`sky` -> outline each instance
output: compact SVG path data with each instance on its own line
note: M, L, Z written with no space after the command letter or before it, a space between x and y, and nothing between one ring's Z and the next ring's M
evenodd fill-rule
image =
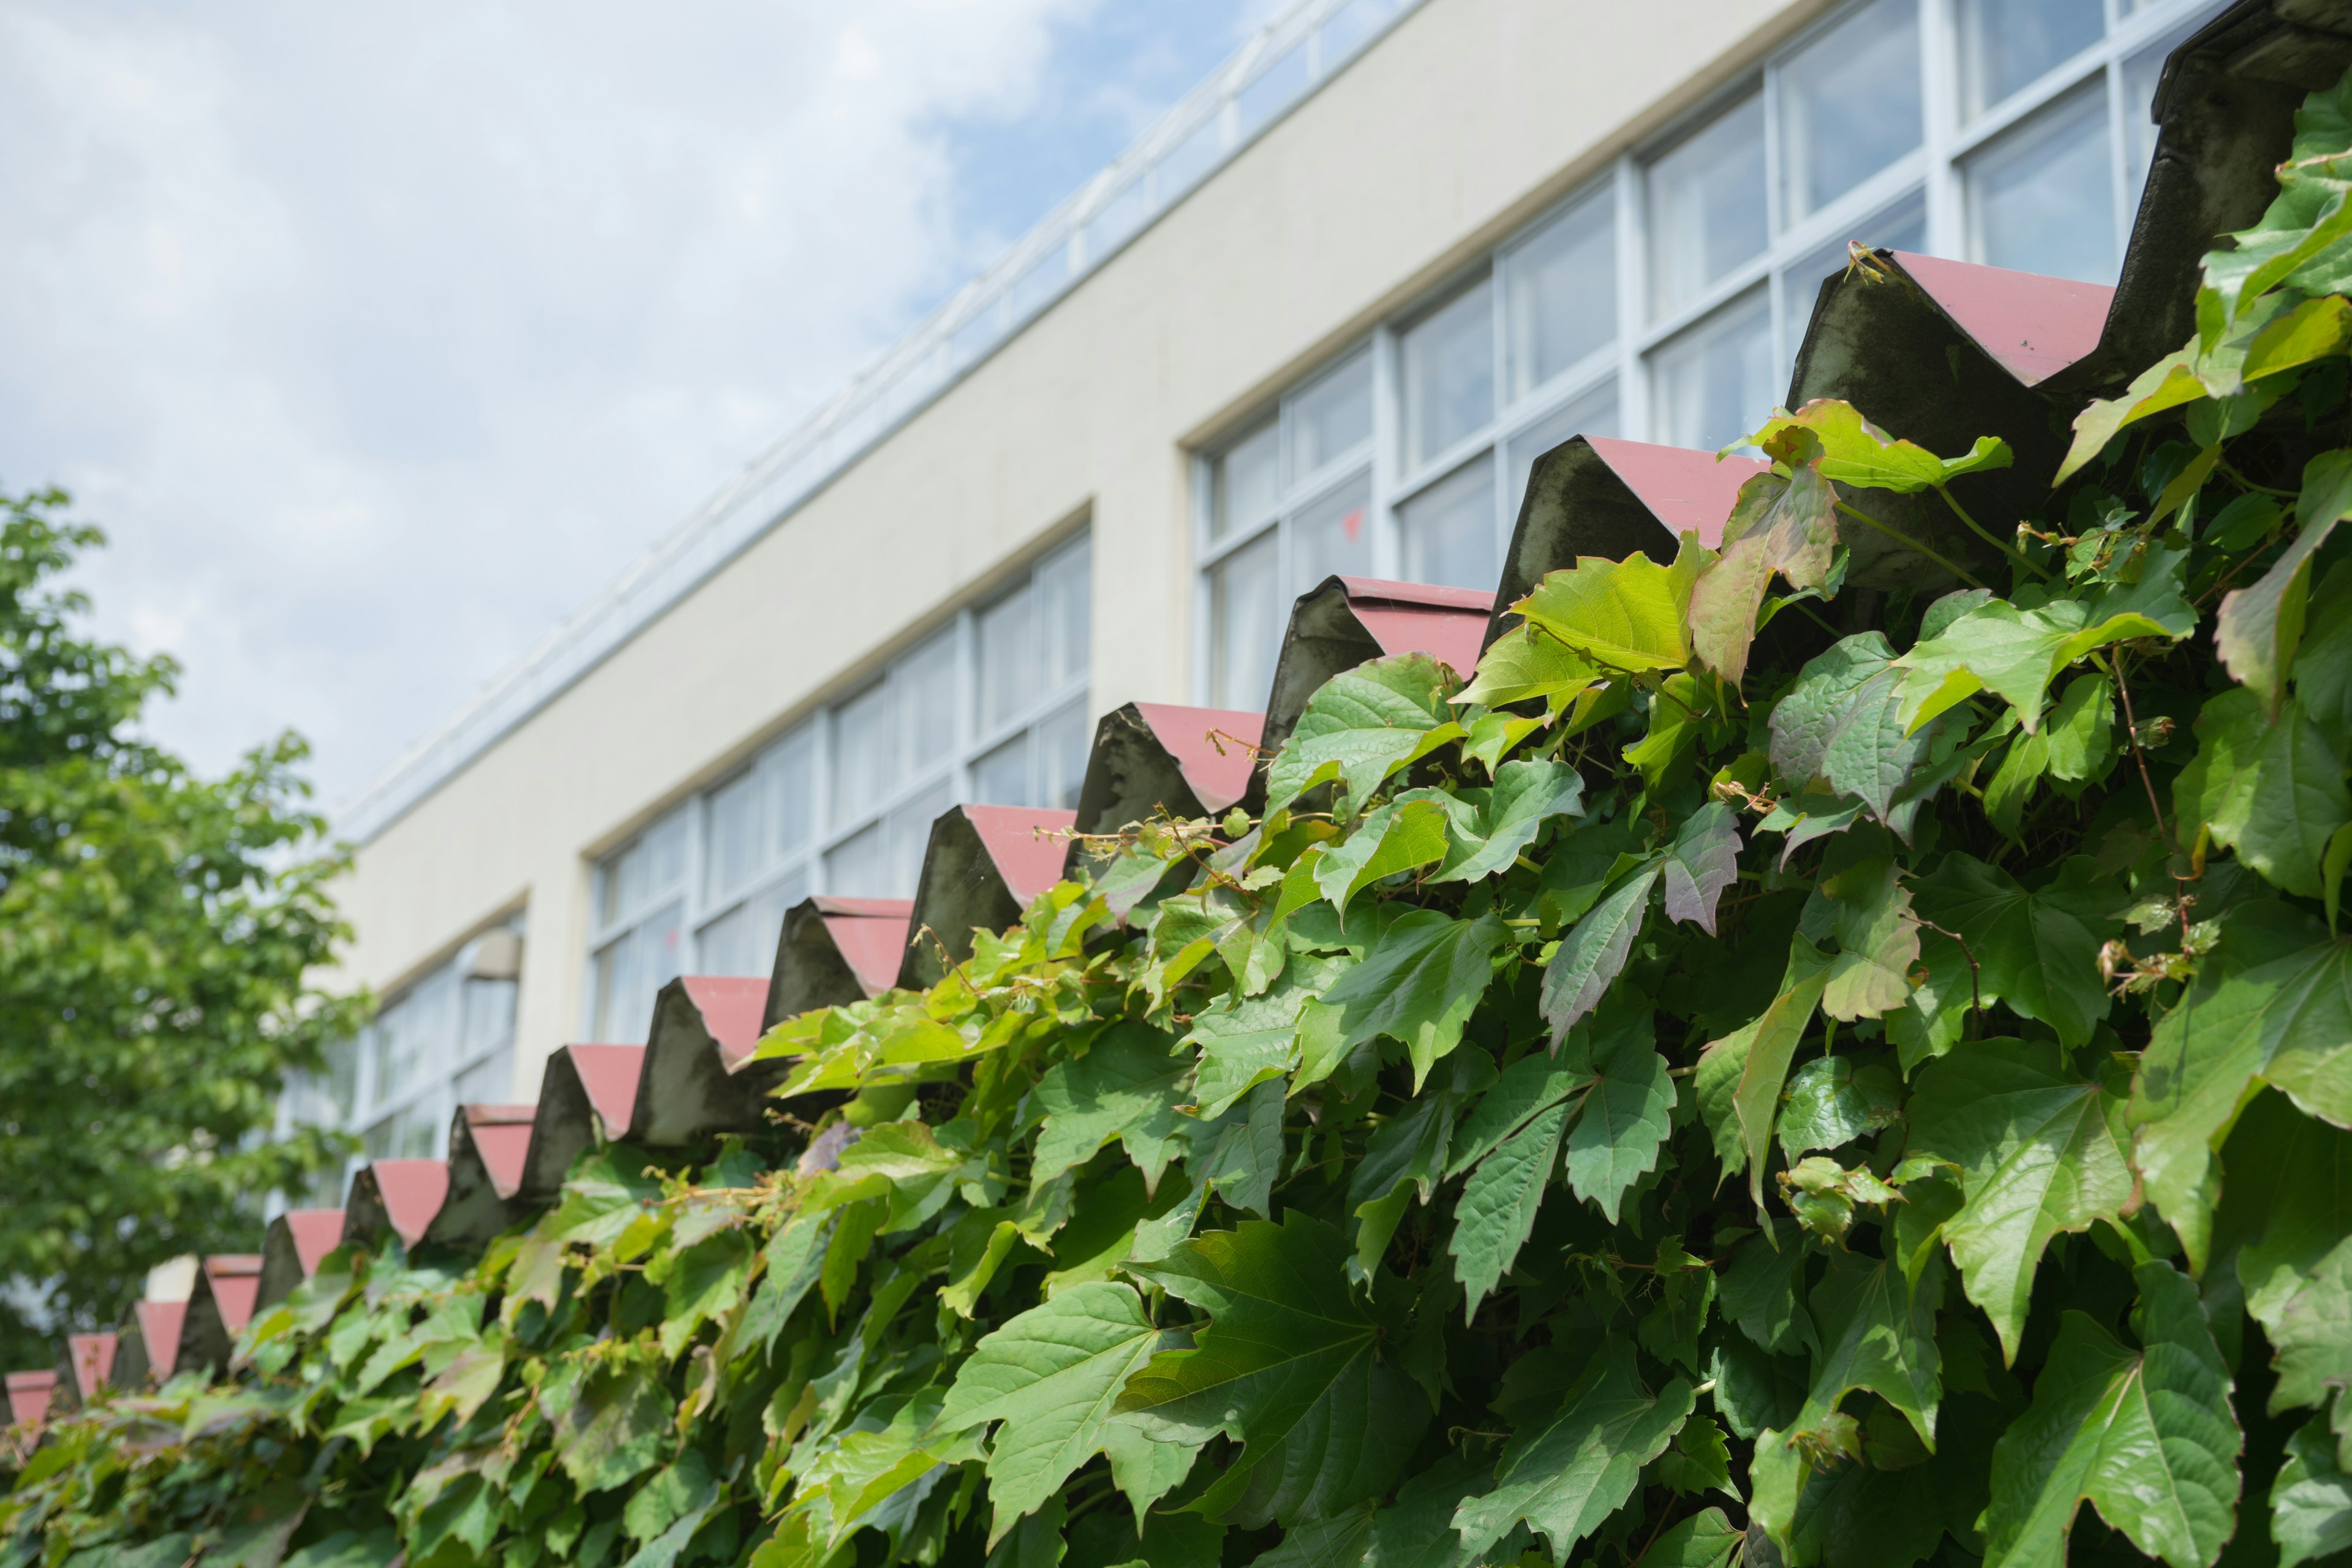
M401 5L0 0L0 202L11 216L0 259L0 489L62 485L111 541L78 571L102 635L183 661L179 696L150 715L149 731L209 774L288 727L310 738L320 805L351 795L1119 151L1244 39L1275 0L711 0L664 7L603 0L408 0Z

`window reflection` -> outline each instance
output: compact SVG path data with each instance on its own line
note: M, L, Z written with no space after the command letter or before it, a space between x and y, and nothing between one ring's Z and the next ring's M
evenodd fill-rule
M1973 119L2101 39L2105 26L2101 0L1958 0L1959 68L1963 112Z
M1492 588L1499 574L1492 456L1481 456L1406 501L1399 510L1406 575L1411 581L1474 589Z
M1652 163L1644 173L1650 231L1651 319L1673 314L1765 248L1769 239L1763 101L1759 93L1731 108Z
M1485 426L1494 416L1494 330L1491 284L1481 280L1402 334L1402 352L1407 465L1413 468L1445 451Z
M1523 396L1604 346L1614 337L1616 304L1615 231L1612 202L1605 195L1586 201L1547 225L1511 252L1507 261L1510 387L1513 397Z
M1813 213L1918 146L1923 136L1917 0L1872 0L1789 59L1780 69L1780 128L1784 144L1786 222L1794 223Z
M1739 441L1760 423L1778 400L1769 300L1760 288L1669 341L1652 354L1654 438L1664 444L1716 450Z
M1966 173L1974 258L1991 265L2089 281L2111 282L2116 273L2116 251L2105 92L2094 87L2046 110L1972 159Z

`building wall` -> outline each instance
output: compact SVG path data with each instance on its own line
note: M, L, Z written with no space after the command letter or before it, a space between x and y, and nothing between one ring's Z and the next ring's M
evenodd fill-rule
M1244 416L1299 370L1413 296L1751 63L1769 42L1821 8L1808 0L1433 0L1055 306L711 580L361 848L341 899L359 933L347 974L382 992L400 984L492 921L522 910L529 930L517 1027L517 1093L534 1092L541 1058L581 1026L591 861L689 790L714 779L1082 517L1094 533L1092 711L1134 700L1181 700L1192 694L1193 607L1189 449Z

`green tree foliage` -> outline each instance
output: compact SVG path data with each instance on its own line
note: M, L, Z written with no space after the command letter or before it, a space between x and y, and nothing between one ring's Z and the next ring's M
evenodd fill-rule
M139 731L145 703L171 691L176 667L89 637L78 624L88 605L57 582L101 535L67 518L62 493L0 496L0 1354L9 1367L49 1365L55 1352L41 1333L120 1322L149 1267L189 1251L249 1250L257 1223L257 1194L294 1183L333 1153L316 1135L265 1144L283 1074L316 1062L320 1040L352 1025L351 1005L331 1004L305 981L342 935L324 888L341 861L315 848L323 824L303 808L302 744L290 735L252 753L224 780L204 781Z
M2352 150L2352 89L2315 98L2273 215L2209 264L2198 342L2076 423L2082 437L2046 515L1992 541L2011 580L1875 607L1844 602L1837 521L2010 458L1994 440L1944 459L1828 404L1775 416L1722 550L1580 563L1544 581L1467 683L1423 657L1375 661L1327 685L1272 764L1265 814L1135 825L935 986L800 1016L763 1041L792 1114L845 1129L808 1145L782 1132L663 1159L613 1146L584 1158L557 1206L471 1259L344 1252L248 1331L232 1382L184 1380L60 1424L0 1508L11 1563L341 1565L820 1568L1466 1568L1482 1563L1696 1568L2315 1561L2352 1542L2352 984L2339 891L2352 852L2342 718L2352 680L2352 552L2330 532L2347 512L2352 230L2334 160Z

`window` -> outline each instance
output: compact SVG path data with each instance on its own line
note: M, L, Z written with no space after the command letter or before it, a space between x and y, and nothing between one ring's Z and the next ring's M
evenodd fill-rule
M1853 0L1798 33L1710 106L1545 214L1439 290L1308 377L1199 460L1197 539L1202 587L1195 686L1206 702L1247 710L1264 704L1291 601L1335 571L1481 588L1493 584L1536 458L1580 432L1715 449L1741 441L1783 396L1803 329L1824 281L1848 265L1853 241L2111 282L2154 149L2147 112L2165 54L2221 8L2221 0Z
M328 1046L324 1071L289 1083L279 1111L280 1128L316 1124L358 1134L367 1158L430 1158L445 1156L449 1122L459 1104L506 1102L515 1097L513 1048L517 988L521 948L520 922L509 922L469 942L450 960L391 995L358 1036ZM311 1196L330 1207L341 1203L349 1173L327 1178Z
M761 976L770 971L785 912L813 892L899 898L912 895L934 819L957 802L1074 807L1091 736L1087 707L1091 611L1089 545L1084 536L1050 552L1009 585L899 655L866 686L771 742L744 770L671 811L595 868L586 1029L599 1042L642 1040L659 986L682 973ZM1276 442L1231 466L1213 507L1217 517L1259 518L1278 492Z

